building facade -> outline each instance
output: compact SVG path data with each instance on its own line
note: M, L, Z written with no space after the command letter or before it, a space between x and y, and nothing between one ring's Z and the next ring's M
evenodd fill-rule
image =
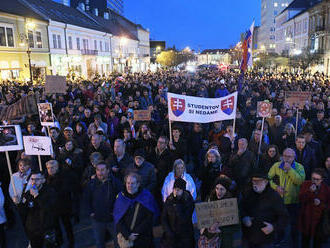
M43 79L48 71L49 74L50 63L47 28L48 22L36 14L24 9L24 7L18 3L15 4L16 10L10 11L6 11L6 7L5 4L0 7L0 80L20 79L24 81L30 80L30 75L35 79ZM16 12L21 15L12 14L7 12ZM32 18L27 18L27 16L34 17ZM29 62L29 53L30 54L30 64ZM31 74L30 73L30 65L31 63Z
M308 48L309 30L309 14L306 9L302 10L297 15L297 10L290 11L292 10L287 9L276 17L276 45L275 52L278 54L288 56L297 55L301 54L303 50Z
M79 6L80 3L84 3L85 6L87 11L94 11L96 8L100 14L103 15L106 11L110 10L114 11L119 14L122 15L124 14L124 0L71 0L71 7L75 8ZM61 0L64 1L69 1L67 0Z
M206 64L225 65L229 65L231 62L230 50L228 49L207 49L203 51L198 55L198 63L199 65Z
M317 3L312 7L308 9L309 15L309 37L310 37L309 41L310 51L313 53L317 53L321 55L321 63L314 70L323 71L326 75L330 75L330 18L329 14L330 10L330 0L322 0L318 3Z
M262 0L261 3L261 25L259 31L258 44L260 49L261 49L268 52L275 52L276 45L275 44L275 17L283 10L287 7L288 7L292 0Z

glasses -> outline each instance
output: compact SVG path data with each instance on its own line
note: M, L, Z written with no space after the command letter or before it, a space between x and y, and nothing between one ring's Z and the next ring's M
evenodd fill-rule
M31 178L31 181L39 181L43 179L44 178Z
M320 178L316 178L312 177L312 181L322 181L324 179Z
M283 157L288 158L296 157L293 155L283 155Z

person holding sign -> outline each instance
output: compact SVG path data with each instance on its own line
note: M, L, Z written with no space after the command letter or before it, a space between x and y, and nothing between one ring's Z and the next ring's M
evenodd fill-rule
M241 245L241 229L239 224L235 225L224 226L220 227L220 223L214 223L211 227L206 229L204 228L200 230L201 235L199 241L199 248L208 247L206 244L213 244L212 248L213 247L230 248L237 247ZM207 200L208 201L217 201L233 197L230 190L232 183L231 179L223 175L219 176L215 182L212 190Z
M275 240L275 234L282 230L287 226L289 217L288 212L279 194L270 187L267 174L260 172L255 172L252 177L252 186L243 196L241 204L241 212L243 227L243 241L248 248L272 248Z
M163 229L164 227L164 236L162 242L164 247L169 248L194 247L194 231L192 221L192 216L194 208L194 203L193 199L191 195L186 189L186 181L181 178L177 178L174 183L173 191L170 195L166 200L164 206L161 218Z

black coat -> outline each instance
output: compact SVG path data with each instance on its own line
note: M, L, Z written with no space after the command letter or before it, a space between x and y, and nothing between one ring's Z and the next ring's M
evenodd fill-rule
M55 205L56 209L56 215L70 215L74 213L77 214L78 210L73 208L77 204L73 204L79 199L77 197L79 189L78 178L70 171L66 171L60 170L53 176L48 176L46 180L46 184L52 187L57 192L57 197Z
M174 197L173 193L166 199L162 213L161 219L164 230L164 242L168 248L194 247L194 231L192 221L192 216L194 209L194 203L193 199L191 195L188 191L184 191L182 197L179 199Z
M138 167L135 163L133 167L133 168L128 170L130 170L140 175L141 179L141 187L142 189L146 189L152 193L153 193L155 189L157 184L157 180L155 172L155 166L150 163L146 161L144 161L142 165Z
M112 154L112 150L110 145L102 141L100 145L96 150L95 147L90 143L86 151L86 157L90 158L89 157L92 153L97 152L101 153L102 157L103 155L104 160L108 162L110 159Z
M110 167L115 167L119 168L119 171L117 172L113 172L114 176L120 181L123 182L124 180L125 175L129 172L129 170L133 169L134 163L133 158L127 153L125 153L123 158L122 158L119 162L116 155L114 153L112 156L109 163Z
M244 153L239 156L238 154L234 154L231 158L229 164L229 166L231 170L232 177L235 181L236 182L239 189L239 190L243 189L248 182L251 175L252 174L255 167L255 157L254 155L251 151L247 150Z
M306 180L310 180L312 171L316 168L317 164L316 165L316 160L314 152L307 144L301 153L297 148L294 149L296 153L296 157L295 161L303 165L305 171L306 179Z
M247 227L243 224L243 238L251 244L259 245L264 244L268 244L274 242L275 232L277 232L284 229L288 223L289 215L285 206L283 200L277 192L272 189L268 184L265 190L260 194L255 192L251 189L247 192L243 196L241 204L241 217L243 218L249 216L252 220L252 227ZM268 235L266 235L260 230L265 226L263 222L267 222L273 225L274 231Z
M118 194L122 189L121 183L115 177L110 174L108 180L102 183L97 177L89 182L86 188L85 195L86 193L86 202L87 208L89 215L94 213L94 219L99 222L109 222L113 221L113 209L116 198Z
M22 198L24 203L19 205L20 211L22 213L24 213L24 218L25 220L23 224L28 235L42 236L46 233L54 230L56 213L55 211L57 196L55 189L44 184L39 192L39 195L35 198L31 195L29 190L23 194Z

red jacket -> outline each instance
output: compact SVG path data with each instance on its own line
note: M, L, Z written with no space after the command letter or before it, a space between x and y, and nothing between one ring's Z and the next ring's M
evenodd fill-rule
M317 226L320 222L324 209L329 208L330 204L330 188L324 183L322 183L320 189L316 192L312 192L310 189L312 182L310 181L305 181L301 186L299 195L299 199L301 204L301 208L299 218L299 223L298 227L301 232L305 235L314 236ZM318 198L321 202L317 207L314 203L314 199Z

